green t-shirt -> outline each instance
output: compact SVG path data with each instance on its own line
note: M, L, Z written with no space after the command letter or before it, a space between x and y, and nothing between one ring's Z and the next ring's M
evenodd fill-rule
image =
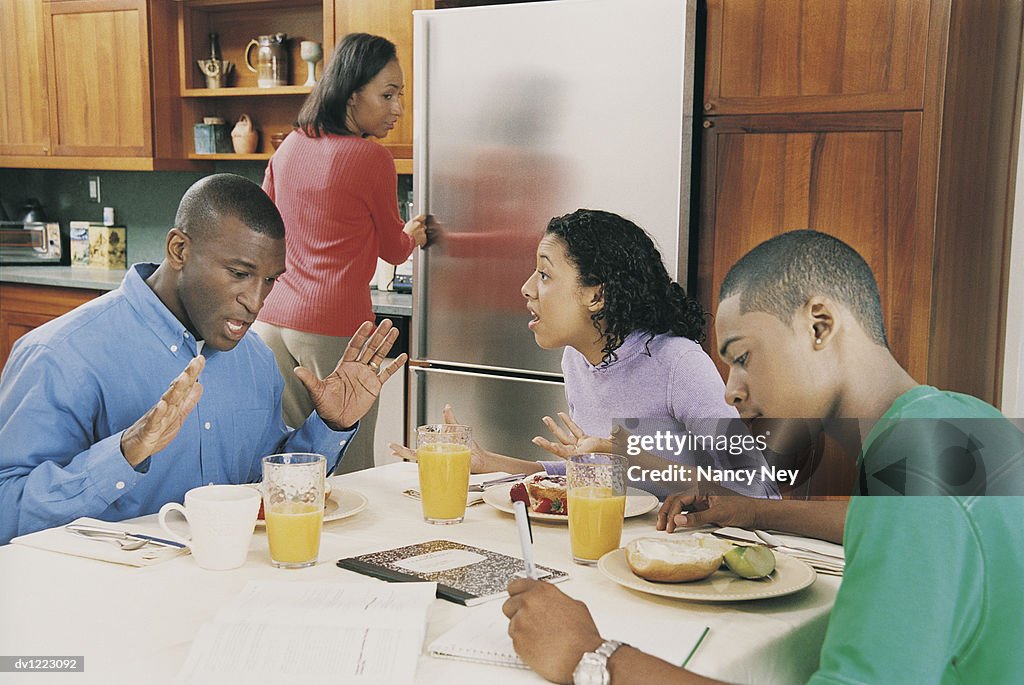
M1024 675L1024 597L1021 574L1024 569L1024 496L854 496L849 505L844 536L847 563L823 645L819 670L812 678L812 683L877 684L1019 683ZM870 469L883 421L904 418L986 418L988 435L979 436L990 444L1019 445L1019 430L999 414L995 409L977 399L920 385L899 398L864 442L863 459ZM933 440L924 449L936 449Z

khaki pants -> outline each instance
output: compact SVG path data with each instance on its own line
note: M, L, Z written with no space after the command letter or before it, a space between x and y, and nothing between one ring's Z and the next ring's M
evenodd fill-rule
M256 321L252 327L272 350L284 381L284 390L282 404L284 421L289 426L295 428L302 425L314 408L305 387L292 372L295 367L302 366L310 370L320 378L324 378L335 369L350 339L346 337L336 337L303 332ZM358 433L346 451L343 460L333 473L347 473L374 467L373 451L375 427L379 404L375 402L360 421Z

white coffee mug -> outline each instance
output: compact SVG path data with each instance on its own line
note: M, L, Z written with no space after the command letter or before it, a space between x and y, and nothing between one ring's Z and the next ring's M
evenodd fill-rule
M254 529L261 500L261 493L257 488L232 485L208 485L189 490L185 495L184 506L174 502L165 504L159 511L158 520L160 526L169 537L189 547L196 562L202 568L212 570L227 570L240 567L245 563ZM189 525L191 538L184 538L169 527L165 518L171 511L179 511Z

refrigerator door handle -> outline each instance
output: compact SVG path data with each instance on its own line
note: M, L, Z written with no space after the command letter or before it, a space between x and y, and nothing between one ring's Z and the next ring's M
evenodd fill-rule
M555 386L564 386L563 380L548 380L524 377L488 376L479 372L475 372L441 368L433 368L429 362L415 361L417 362L410 362L410 370L415 373L425 373L456 376L470 377L475 378L488 377L500 380L505 378L519 382L542 385Z
M429 183L429 163L427 127L430 110L428 101L430 93L427 82L429 51L429 23L422 11L413 11L413 33L414 64L419 65L414 73L414 90L416 94L413 105L413 139L414 161L413 190L414 204L412 217L429 211L428 199ZM414 251L413 270L413 301L411 326L410 355L413 360L421 358L426 348L426 317L422 315L424 295L427 291L429 249L418 249Z

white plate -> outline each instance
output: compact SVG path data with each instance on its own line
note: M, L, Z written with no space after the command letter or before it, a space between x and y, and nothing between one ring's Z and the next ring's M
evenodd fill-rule
M640 489L629 487L627 491L625 514L626 518L642 515L658 507L660 501L653 495ZM483 494L483 501L496 509L514 515L514 511L509 495L510 490L514 483L495 485L486 489ZM530 520L537 520L567 523L568 519L567 515L540 513L529 511Z
M686 583L654 583L636 576L627 565L625 549L621 548L603 555L598 562L598 567L605 576L626 588L660 596L695 601L713 601L717 602L754 600L782 596L794 593L811 585L816 579L816 572L804 562L781 554L776 554L777 565L774 573L765 580L750 580L741 578L729 571L720 569L704 580Z
M329 522L352 516L362 511L368 504L367 498L359 492L335 487L327 500L325 508L323 522ZM265 526L265 520L258 519L256 525L260 527Z

